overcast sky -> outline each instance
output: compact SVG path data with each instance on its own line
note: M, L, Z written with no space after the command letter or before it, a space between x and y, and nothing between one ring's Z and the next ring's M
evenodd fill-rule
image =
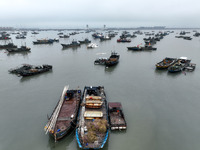
M132 0L0 0L0 26L23 27L31 27L52 28L56 27L60 28L69 27L76 27L85 28L87 23L91 27L103 27L104 23L108 27L128 27L151 26L181 27L200 27L200 0Z

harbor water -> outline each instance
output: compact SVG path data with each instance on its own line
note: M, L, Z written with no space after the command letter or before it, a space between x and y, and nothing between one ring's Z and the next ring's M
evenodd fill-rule
M200 146L200 101L199 97L200 89L200 38L192 36L194 34L191 30L187 36L191 36L192 40L185 40L181 38L175 38L181 30L177 30L165 37L155 45L157 51L142 51L138 52L127 50L127 46L135 46L143 42L144 34L131 39L131 43L116 43L122 31L118 31L118 35L110 40L101 42L99 39L92 38L92 33L82 33L74 35L51 44L33 45L33 41L43 38L58 38L57 31L40 31L38 35L34 35L29 31L26 39L16 39L15 35L11 34L14 44L19 46L24 45L31 47L31 53L23 53L9 54L4 50L0 50L0 128L0 150L79 150L74 131L62 140L55 143L53 139L45 135L44 128L47 122L47 115L50 116L61 95L64 86L69 85L71 89L79 88L83 90L84 86L104 86L108 102L121 102L122 104L127 123L127 131L109 132L109 138L103 149L106 150L174 150L199 150ZM155 70L155 64L166 57L180 58L178 57L185 56L192 60L190 61L196 64L196 69L192 72L182 72L175 74L168 73L167 70ZM52 71L24 78L8 73L9 68L14 68L23 64L41 65L44 64L54 65ZM106 68L106 66L94 65L94 60L99 57L109 57L112 50L120 54L119 63L115 66ZM66 44L70 43L74 40L82 40L88 38L99 46L94 49L87 49L87 45L84 44L77 48L62 49L61 43ZM65 35L71 31L64 31ZM5 41L0 41L2 45ZM134 31L128 31L132 34Z

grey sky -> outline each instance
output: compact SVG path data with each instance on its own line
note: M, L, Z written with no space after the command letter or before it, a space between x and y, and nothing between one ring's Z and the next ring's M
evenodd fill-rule
M100 27L105 24L109 27L128 27L149 26L153 26L182 27L200 27L200 0L148 0L81 0L0 0L0 26L27 27L85 27L87 23L90 27Z

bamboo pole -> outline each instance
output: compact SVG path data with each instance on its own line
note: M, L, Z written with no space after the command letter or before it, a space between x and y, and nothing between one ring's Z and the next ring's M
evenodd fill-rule
M54 131L55 126L57 119L58 116L63 103L65 94L68 89L69 89L69 85L68 85L64 87L63 91L58 104L50 119L46 125L44 129L46 131L45 135L46 134L51 131L53 130Z

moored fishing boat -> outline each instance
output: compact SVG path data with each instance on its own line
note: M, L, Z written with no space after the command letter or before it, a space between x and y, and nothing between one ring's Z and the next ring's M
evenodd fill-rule
M39 39L41 40L33 41L33 44L51 44L55 41L51 39Z
M67 35L60 35L59 38L69 38L71 36Z
M110 124L110 129L113 130L124 130L128 127L127 126L125 118L123 111L122 106L120 102L109 102L108 105L108 112Z
M131 42L131 39L121 38L116 41L118 42L123 42L121 43L127 42Z
M115 52L111 52L111 56L109 58L105 63L106 66L111 66L116 65L119 61L120 55L119 54Z
M171 58L167 57L160 62L156 64L156 68L159 69L167 69L167 68L175 63L176 63L177 59L175 58Z
M86 38L83 40L78 42L81 44L87 44L92 42L87 38Z
M78 43L78 42L73 40L70 44L61 44L63 47L64 48L77 47L81 46L80 45L80 43Z
M180 57L175 64L174 64L168 68L168 72L173 73L175 73L183 71L185 68L185 67L189 66L191 60L187 59L187 57Z
M79 113L77 126L76 131L76 137L79 148L84 149L98 149L103 148L108 138L108 132L109 134L108 127L108 123L107 104L106 97L103 86L94 87L90 86L86 86L84 89L83 95L82 102Z
M58 101L57 105L54 110L49 120L44 129L46 131L46 135L48 132L55 140L56 141L62 138L67 135L70 131L76 127L76 124L78 112L81 100L81 90L68 90L69 86L65 86L63 90L62 94L59 101Z
M0 49L4 49L13 48L17 48L17 46L12 43L7 43L9 44L0 45Z
M26 46L22 46L19 48L11 48L6 50L9 52L28 52L32 49Z
M138 46L134 46L132 47L127 47L128 50L138 51L142 51L142 48Z

